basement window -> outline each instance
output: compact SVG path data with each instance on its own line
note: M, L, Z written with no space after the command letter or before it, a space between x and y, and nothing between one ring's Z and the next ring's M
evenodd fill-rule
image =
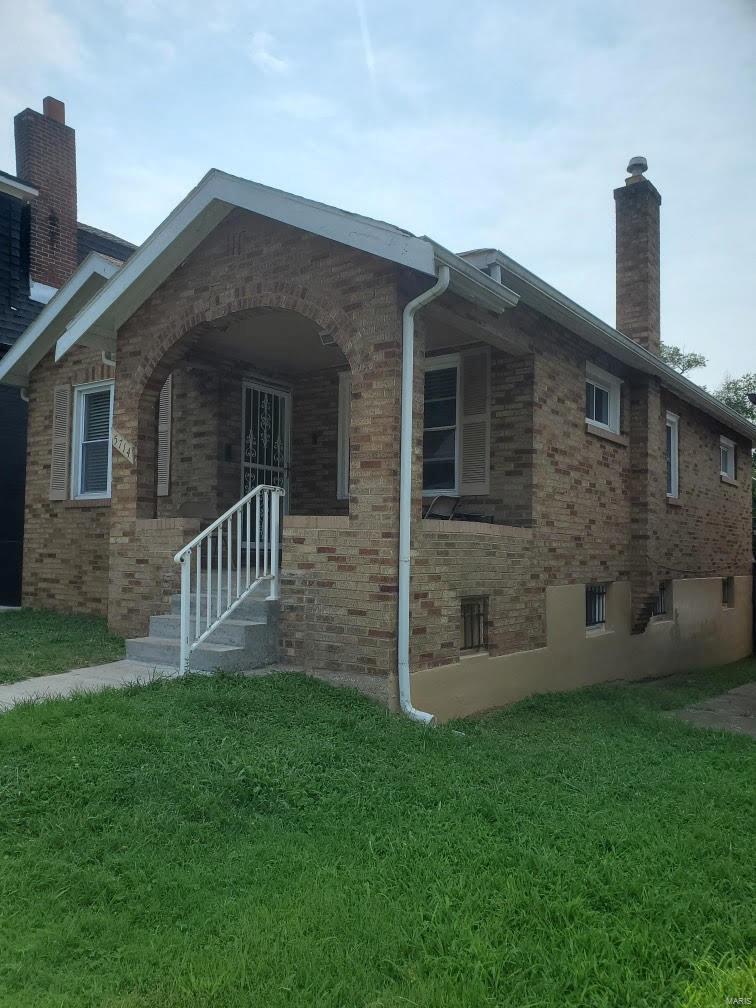
M461 602L461 652L469 654L485 652L488 648L488 597L479 596L463 598Z
M734 579L733 577L722 578L722 606L725 608L734 608L734 598L735 594Z
M586 627L590 629L603 628L606 623L607 584L594 584L586 586L585 598L586 606Z
M663 581L659 585L657 593L654 598L652 612L652 616L658 618L664 618L671 615L672 607L672 589L671 582L667 581Z

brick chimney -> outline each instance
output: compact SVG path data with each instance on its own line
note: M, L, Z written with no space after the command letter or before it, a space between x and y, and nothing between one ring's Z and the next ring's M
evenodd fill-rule
M633 157L628 164L629 177L625 181L625 185L614 190L616 213L616 328L654 353L660 353L660 211L661 197L655 187L643 174L648 168L645 157Z
M65 124L65 105L53 97L45 97L42 114L27 108L15 116L16 175L39 189L39 196L31 202L30 253L30 275L32 280L57 288L71 276L77 266L77 204L75 130Z

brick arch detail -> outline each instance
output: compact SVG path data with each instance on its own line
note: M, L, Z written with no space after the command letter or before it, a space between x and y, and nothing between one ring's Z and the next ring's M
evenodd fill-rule
M154 481L158 396L165 379L202 335L212 332L214 322L260 308L271 308L298 313L333 334L336 344L342 352L353 373L360 367L358 334L344 310L311 298L302 286L277 282L273 287L247 291L240 289L234 298L222 304L214 303L218 295L211 295L202 306L194 304L174 323L163 330L162 338L156 341L152 352L144 357L134 375L129 392L132 401L138 402L136 422L138 443L140 447L140 464L137 469L136 506L139 517L152 517L154 512L155 490Z
M337 345L344 355L353 373L359 370L358 349L358 334L348 316L340 307L332 306L311 297L301 285L279 282L270 288L245 292L243 288L229 302L217 304L217 295L211 295L202 306L194 305L170 327L165 328L163 338L156 343L154 352L146 356L135 375L133 391L140 399L145 392L156 397L165 379L194 341L204 333L212 332L212 323L236 314L262 308L271 308L294 312L311 320L321 328L332 333Z

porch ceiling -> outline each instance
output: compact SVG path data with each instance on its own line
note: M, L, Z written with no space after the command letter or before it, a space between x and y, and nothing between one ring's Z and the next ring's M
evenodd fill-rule
M239 360L261 369L296 374L302 374L345 365L347 360L337 345L322 345L319 327L311 320L294 312L274 309L256 309L238 317L219 321L208 327L198 345L205 353Z

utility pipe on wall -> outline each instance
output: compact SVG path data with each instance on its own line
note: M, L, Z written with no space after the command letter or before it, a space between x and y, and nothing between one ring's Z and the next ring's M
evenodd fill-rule
M410 630L410 613L412 489L414 349L414 319L417 311L444 293L449 286L450 276L449 267L441 265L439 269L437 283L406 304L402 318L402 376L401 399L399 525L398 610L398 672L400 708L409 718L424 724L431 724L434 715L415 708L412 703L411 692L409 652Z

